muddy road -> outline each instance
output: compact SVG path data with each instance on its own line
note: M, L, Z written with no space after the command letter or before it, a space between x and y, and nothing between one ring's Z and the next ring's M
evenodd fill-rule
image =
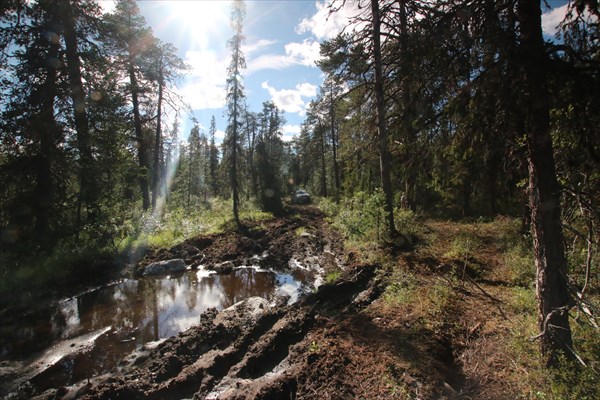
M134 274L141 275L148 266L159 261L182 259L189 269L211 271L217 268L219 277L235 276L249 267L281 276L305 276L301 289L294 293L276 288L257 297L249 297L230 306L225 302L219 307L206 309L192 326L175 336L142 344L129 341L135 332L123 332L108 326L63 343L66 350L59 355L52 353L37 358L35 362L3 363L0 374L3 399L31 398L44 399L156 399L179 398L221 399L230 398L315 398L315 390L320 386L330 386L336 379L337 369L320 367L330 356L314 338L324 333L335 320L353 315L380 293L374 279L376 267L356 264L353 255L345 254L340 237L328 227L319 211L311 207L295 207L288 216L251 226L246 234L227 233L193 238L173 248L150 251L136 266ZM89 366L109 352L117 355L113 363ZM335 387L335 396L341 398L352 392L351 387ZM120 335L114 343L101 347L103 341L117 331ZM256 285L257 276L244 273L248 285ZM324 282L332 273L339 277L333 283Z

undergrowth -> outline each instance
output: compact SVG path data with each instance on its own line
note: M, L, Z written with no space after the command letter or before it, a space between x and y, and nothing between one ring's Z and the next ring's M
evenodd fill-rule
M181 208L166 211L161 215L150 213L145 213L138 219L128 222L127 228L123 230L124 234L116 239L116 248L121 251L141 246L164 247L171 247L188 238L201 234L210 234L235 229L231 211L231 200L214 199L206 203L206 207L189 210ZM249 202L245 202L240 208L240 219L246 222L266 220L273 218L272 214L260 211Z
M384 199L382 190L378 190L373 193L359 192L352 197L343 199L338 203L326 198L320 200L319 207L327 216L333 227L343 234L350 243L362 247L385 242L388 238L385 222ZM395 226L398 232L404 235L414 244L425 233L417 215L411 210L396 208L394 212Z
M127 262L134 263L142 256L148 247L170 247L199 234L216 233L235 228L231 213L231 201L214 199L204 206L189 210L181 208L163 209L161 213L146 212L137 217L119 222L113 222L111 226L104 227L101 232L83 231L77 243L69 242L59 243L52 251L35 254L35 250L26 255L4 250L0 255L0 293L27 293L42 290L61 290L73 282L78 283L93 281L107 273L115 266ZM248 201L240 209L240 217L245 223L271 219L272 215L258 210ZM94 240L94 235L109 235L110 240ZM8 298L13 303L21 300Z
M577 361L562 360L560 368L546 369L537 341L532 339L539 333L537 319L537 302L535 294L535 269L530 236L523 234L518 220L502 217L492 221L469 223L433 222L432 230L424 236L424 243L408 258L387 259L380 255L385 271L385 287L379 302L369 308L372 316L386 315L385 321L400 321L400 326L406 333L426 331L454 339L455 356L470 363L463 368L473 373L466 373L465 398L516 398L526 400L551 400L600 399L600 335L584 314L571 310L571 327L575 349L585 366ZM463 280L460 269L463 265L480 267L470 280ZM598 295L592 290L587 300L598 305ZM371 254L372 259L379 257Z

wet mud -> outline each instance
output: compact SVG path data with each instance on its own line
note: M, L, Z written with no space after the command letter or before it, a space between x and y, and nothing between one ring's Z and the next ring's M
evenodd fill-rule
M303 380L315 360L314 345L310 340L311 334L331 318L354 313L369 302L374 292L372 285L376 267L356 264L351 256L345 254L339 236L329 229L319 211L310 207L300 207L290 217L276 219L251 228L246 235L231 233L193 238L172 249L152 251L136 266L138 272L151 262L179 258L200 271L227 261L233 262L236 267L253 265L257 268L290 274L310 274L316 280L311 290L302 292L293 303L286 292L276 293L271 296L251 297L224 309L208 308L196 319L196 323L177 335L144 344L129 340L129 334L121 335L119 348L113 353L120 356L113 364L102 368L90 368L91 360L103 357L96 345L117 332L111 327L82 343L71 343L60 357L19 366L14 363L0 371L2 382L3 398L72 399L145 399L190 398L205 399L296 398L304 393ZM322 276L334 270L342 274L335 283L325 284ZM235 274L235 270L218 276Z

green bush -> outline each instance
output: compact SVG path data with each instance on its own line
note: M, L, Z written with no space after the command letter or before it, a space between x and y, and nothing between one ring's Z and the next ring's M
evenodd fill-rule
M333 283L338 280L341 275L341 271L332 271L328 273L327 273L324 278L326 283L329 284Z
M337 229L348 239L355 241L364 241L381 242L386 239L384 196L380 189L371 194L360 192L356 193L353 197L344 199L338 204L328 199L321 199L319 207L328 217L333 226ZM421 228L417 221L417 217L412 211L398 209L394 211L396 227L399 231L413 240L422 233Z
M481 241L476 235L468 233L461 233L454 238L447 252L446 251L445 257L458 259L465 260L476 256L477 251L482 247Z
M399 280L392 283L385 288L383 295L383 299L386 304L390 306L394 306L410 304L415 300L415 293L418 283L417 279L411 275L405 275Z
M509 247L504 253L504 261L511 276L508 277L513 284L525 287L530 287L534 284L536 274L534 258L532 251L527 245L521 242Z

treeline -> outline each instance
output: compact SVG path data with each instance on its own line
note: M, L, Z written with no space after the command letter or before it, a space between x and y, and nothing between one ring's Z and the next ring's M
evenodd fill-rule
M598 2L582 0L568 1L568 10L555 38L543 37L540 12L545 2L528 0L510 1L381 1L361 0L354 2L336 0L329 6L332 14L342 9L355 16L342 34L322 44L320 66L327 76L317 99L311 105L300 135L294 142L293 176L297 182L305 182L312 191L338 199L380 189L384 194L389 239L401 236L394 221L394 210L402 206L442 217L475 217L505 214L522 217L531 231L536 264L540 341L550 366L556 362L559 354L574 358L567 312L576 300L584 299L592 276L597 276L600 216L600 35Z
M113 14L103 14L95 1L57 1L47 0L32 2L13 0L0 5L0 36L2 52L0 177L2 184L0 195L0 221L4 246L50 249L62 239L79 242L109 241L119 221L131 216L131 205L138 201L144 210L155 206L164 186L166 173L175 159L177 128L164 130L165 115L173 116L183 108L183 102L171 90L175 80L186 68L173 46L154 37L133 0L119 1Z
M222 147L216 141L217 127L213 116L208 132L203 132L198 121L185 142L178 121L183 117L192 117L189 108L173 89L176 82L188 69L172 44L161 42L147 25L134 0L119 0L113 13L103 14L96 1L41 0L35 2L12 0L0 4L1 92L0 121L0 223L3 251L27 254L52 251L54 247L106 246L121 236L134 233L124 230L143 213L163 213L166 207L191 209L205 205L214 197L231 197L233 183L246 198L255 197L270 211L281 210L282 174L286 152L280 135L284 120L281 112L270 102L259 112L248 111L242 91L237 103L235 147L231 138L231 121ZM233 157L238 165L235 174L231 174Z
M527 108L519 24L515 2L483 1L479 2L443 1L430 5L426 2L381 2L382 60L385 83L385 118L389 138L390 166L396 206L404 194L412 208L441 216L468 217L503 214L522 215L526 213L528 172L524 126ZM380 185L380 166L377 131L374 73L369 15L358 14L355 22L364 22L354 34L347 33L322 44L320 67L328 75L316 99L311 105L300 135L294 142L293 175L313 192L328 196L351 196L359 191L371 192ZM564 22L557 38L546 38L543 63L535 66L542 77L547 68L549 119L557 168L570 215L577 209L579 200L587 204L593 200L598 187L600 155L598 28L597 12L586 11L583 2L572 2L571 17ZM362 1L362 10L370 10L370 2Z

